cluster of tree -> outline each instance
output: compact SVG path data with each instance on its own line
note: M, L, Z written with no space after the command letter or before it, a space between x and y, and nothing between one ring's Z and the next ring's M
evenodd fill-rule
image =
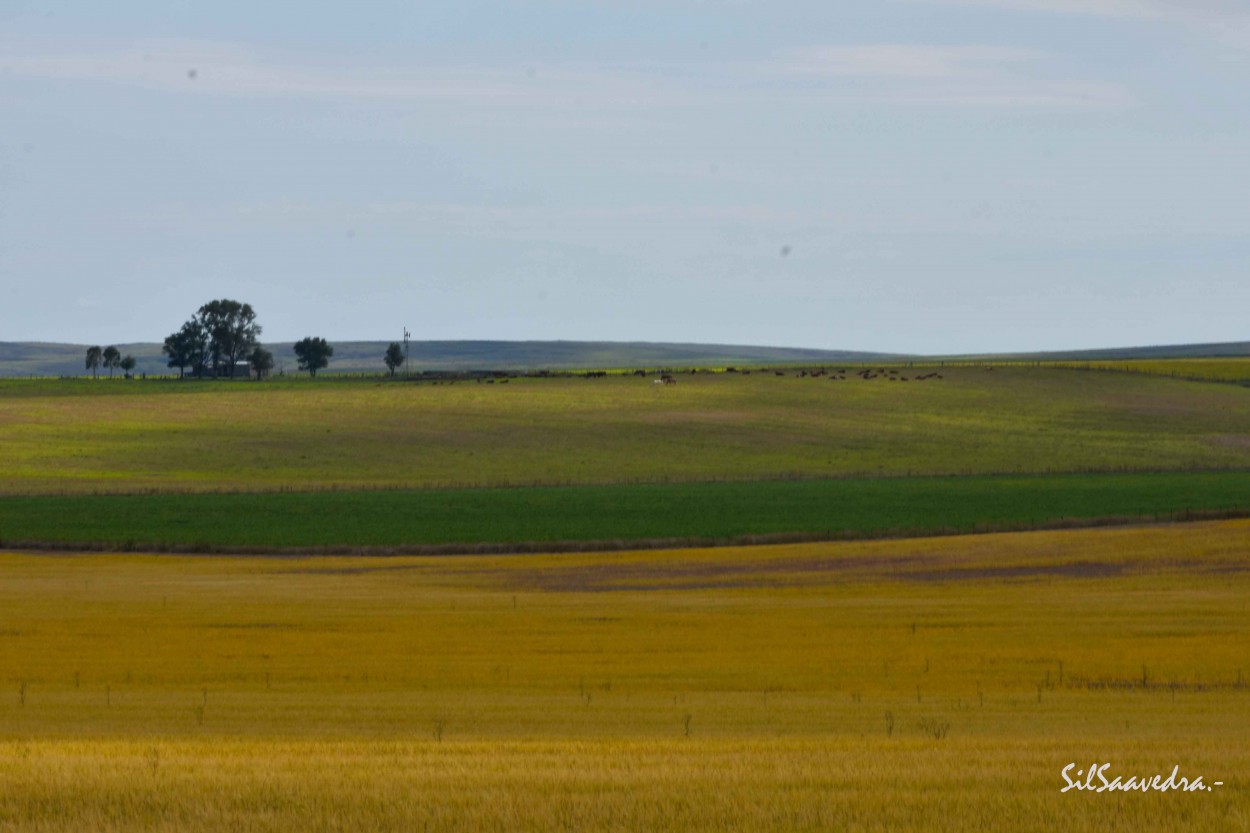
M258 378L273 365L272 354L260 346L259 339L262 329L256 321L256 314L251 305L228 299L221 299L204 304L179 330L166 338L161 351L169 358L168 367L179 369L181 378L189 372L195 376L233 377L239 364L245 362L258 373Z
M219 299L205 304L177 331L166 337L161 352L168 357L167 367L179 369L180 377L234 377L239 366L255 374L258 381L275 366L274 355L258 342L262 328L251 305L228 299ZM307 337L293 344L300 370L307 370L312 378L327 365L335 350L323 337ZM87 350L85 367L95 373L102 366L110 370L120 366L128 375L136 363L132 356L122 357L115 347L92 347ZM384 361L392 376L407 360L399 343L391 343L386 350Z
M110 379L112 378L114 369L121 368L128 377L136 365L136 360L130 355L122 356L119 350L114 346L109 346L103 349L98 346L89 347L86 353L85 368L93 371L93 377L98 376L98 369L102 366L109 370Z
M274 367L274 355L258 342L262 329L256 321L256 311L248 304L222 298L205 304L179 330L165 339L163 353L169 357L168 366L179 369L181 378L189 372L198 377L209 375L217 377L235 375L236 368L243 364L260 379ZM326 367L334 351L324 338L307 337L294 344L294 351L299 361L299 370L307 370L313 378L318 370Z

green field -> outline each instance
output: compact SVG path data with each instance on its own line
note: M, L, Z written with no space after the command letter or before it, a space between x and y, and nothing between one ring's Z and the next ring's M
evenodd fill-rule
M1172 359L1100 361L1077 361L1055 362L1052 366L1083 370L1106 371L1143 374L1198 381L1218 381L1250 385L1250 358L1195 358L1191 359Z
M1250 521L1142 528L700 550L525 556L277 558L0 554L0 831L612 830L1209 831L1245 830L1250 815L1250 747L1246 542ZM1115 775L1180 773L1224 784L1204 793L1061 794L1063 767L1110 761Z
M631 543L728 543L768 535L818 538L861 537L1037 527L1091 519L1154 520L1227 513L1250 513L1250 472L1235 472L948 477L893 479L541 487L452 490L239 494L0 497L0 545L198 551L413 551L423 547L462 552L495 545L541 549L543 544L623 547Z
M769 373L683 375L673 387L630 376L595 379L519 379L507 384L404 384L377 380L208 383L88 381L0 383L0 494L249 491L583 484L840 477L1250 468L1250 390L1235 386L1188 382L1150 376L1019 367L990 370L971 368L944 369L942 380L903 381L782 377ZM914 377L921 371L900 368L897 375Z
M162 381L7 381L0 385L0 541L20 545L177 549L404 548L492 545L532 546L546 542L724 542L762 535L827 537L1021 528L1069 519L1170 517L1193 510L1250 511L1250 389L1152 376L1039 367L898 368L875 368L875 378L801 378L796 371L680 375L677 385L659 386L647 378L519 378L507 383L432 384L355 379L217 383Z

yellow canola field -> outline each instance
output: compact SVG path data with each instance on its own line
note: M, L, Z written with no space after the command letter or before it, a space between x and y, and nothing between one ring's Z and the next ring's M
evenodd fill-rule
M0 830L1026 830L1245 830L1250 824L1250 591L1250 522L692 551L497 557L371 558L225 558L0 554ZM1106 762L1108 777L1178 773L1212 786L1203 792L1062 792L1064 766Z

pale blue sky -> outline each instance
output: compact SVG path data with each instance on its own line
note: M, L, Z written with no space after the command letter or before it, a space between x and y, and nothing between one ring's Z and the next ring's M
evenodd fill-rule
M929 353L987 352L1250 339L1250 3L1215 0L999 0L516 2L275 4L2 0L0 17L0 341L158 342L208 299L233 296L256 306L266 338L397 339L406 325L418 339L584 339L723 342Z

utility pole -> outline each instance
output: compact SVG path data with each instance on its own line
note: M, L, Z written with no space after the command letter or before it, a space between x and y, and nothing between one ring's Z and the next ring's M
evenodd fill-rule
M410 332L405 325L403 334L404 348L404 359L405 377L410 376L409 363L409 350Z

